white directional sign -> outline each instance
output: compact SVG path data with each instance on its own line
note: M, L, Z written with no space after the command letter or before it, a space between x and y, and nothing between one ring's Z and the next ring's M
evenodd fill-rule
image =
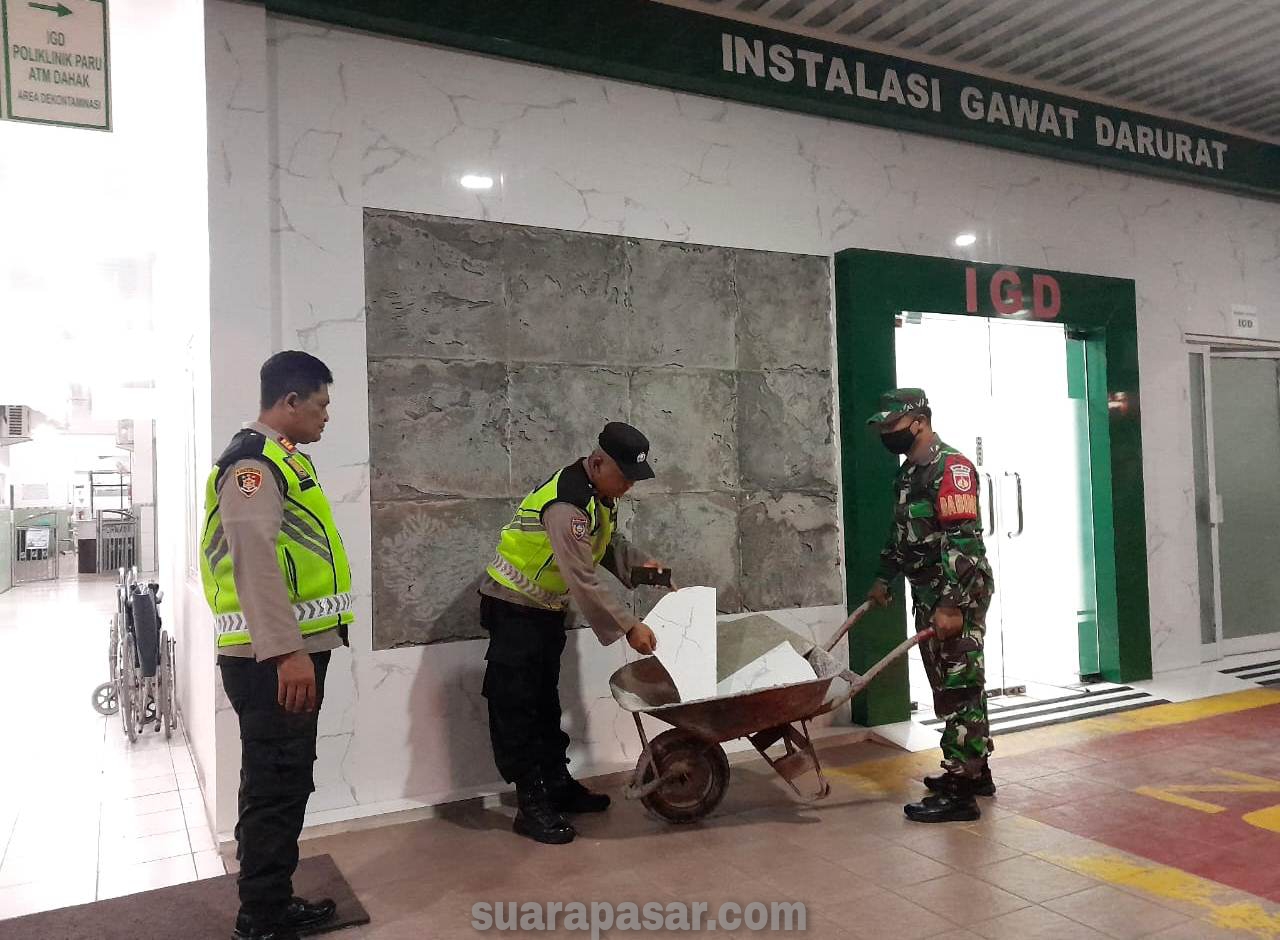
M4 97L3 116L13 120L110 130L107 1L99 0L0 0L4 45L3 79Z

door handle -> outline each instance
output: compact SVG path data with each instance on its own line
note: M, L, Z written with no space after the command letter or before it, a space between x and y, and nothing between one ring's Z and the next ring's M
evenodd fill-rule
M990 473L983 473L987 483L987 496L985 502L987 521L984 527L984 536L989 536L994 535L996 526L995 513L995 490L994 481Z
M1019 473L1007 471L1003 474L1007 477L1011 476L1015 479L1016 495L1017 523L1016 531L1012 531L1006 533L1009 538L1016 538L1023 534L1025 523L1023 504L1023 490L1021 478Z

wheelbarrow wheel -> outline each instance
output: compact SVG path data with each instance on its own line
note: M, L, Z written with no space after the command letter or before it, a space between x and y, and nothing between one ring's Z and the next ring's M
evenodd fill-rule
M710 814L723 799L729 780L729 763L722 747L679 729L671 729L657 736L650 744L651 759L644 768L642 784L653 781L657 777L668 777L667 781L640 799L641 803L652 813L669 822L679 824L695 822Z

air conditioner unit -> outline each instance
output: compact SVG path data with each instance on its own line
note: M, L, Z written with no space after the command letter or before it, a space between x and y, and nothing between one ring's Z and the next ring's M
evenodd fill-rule
M31 439L31 411L28 406L20 405L0 406L0 440L9 443L20 441L26 441Z

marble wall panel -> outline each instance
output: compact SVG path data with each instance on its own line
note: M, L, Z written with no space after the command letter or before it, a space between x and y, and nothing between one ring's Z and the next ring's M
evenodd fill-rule
M472 609L453 606L469 572L482 573L505 517L491 507L514 502L559 469L594 449L600 428L610 420L628 421L648 434L657 478L637 485L622 524L644 549L676 568L679 584L716 587L720 612L741 612L746 594L738 545L744 525L761 542L775 523L781 545L796 541L785 515L754 512L750 521L738 518L748 490L833 493L835 458L831 387L830 270L826 259L366 209L364 215L374 591L379 622L374 645L439 642L480 636ZM660 598L654 589L627 594L606 575L602 579L627 609L643 614ZM822 582L828 562L805 547L786 570ZM809 514L826 510L825 528L836 531L835 500L806 503ZM481 518L498 520L482 533L451 530L479 524ZM739 372L739 345L750 363L767 371ZM762 586L756 599L774 596Z
M739 520L739 541L743 609L759 611L815 607L839 603L843 595L842 587L840 547L835 519L835 495L796 493L756 493L745 497Z

